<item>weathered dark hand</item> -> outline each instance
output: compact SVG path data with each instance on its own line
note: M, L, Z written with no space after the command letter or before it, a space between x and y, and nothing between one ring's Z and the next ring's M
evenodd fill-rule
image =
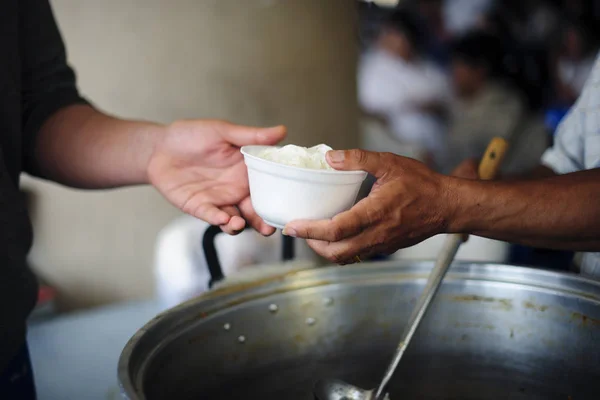
M329 220L311 221L293 221L285 227L284 234L307 239L309 244L317 253L335 263L342 264L352 263L357 255L364 258L374 254L391 254L399 249L413 245L444 231L452 208L452 200L446 187L450 178L436 173L418 161L388 153L378 153L356 150L331 152L327 153L327 160L332 167L339 170L362 170L371 173L377 180L369 195L349 210L340 214Z

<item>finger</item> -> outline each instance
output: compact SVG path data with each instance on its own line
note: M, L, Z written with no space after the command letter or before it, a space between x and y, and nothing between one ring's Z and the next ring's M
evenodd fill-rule
M283 234L294 237L319 240L330 242L336 242L358 234L369 225L371 212L369 210L373 205L371 200L367 197L359 202L349 210L341 213L328 220L303 220L293 221L289 223L284 227Z
M240 233L244 229L246 222L241 216L240 211L236 207L232 206L226 206L220 208L231 216L231 217L227 224L220 226L223 231L228 234L232 235L236 235Z
M327 248L330 242L312 239L306 239L306 244L316 253L320 256L326 258L327 258L326 253L327 255Z
M251 127L226 123L222 128L220 132L223 138L234 145L239 147L247 145L272 145L277 143L284 139L286 135L286 127L281 125L275 127L265 128Z
M220 206L229 206L234 205L249 195L249 187L242 182L224 182L222 183L204 182L188 185L178 190L173 201L177 203L182 203L182 208L191 208L199 203L208 202ZM204 179L203 177L195 179Z
M208 203L204 203L197 207L193 213L188 213L193 216L206 222L212 225L221 226L226 225L230 221L231 217L229 214L212 204Z
M227 206L238 202L241 196L236 193L217 190L210 190L200 195L194 196L183 205L182 209L183 211L212 225L224 226L230 223L231 217L239 216L239 212L233 208L228 208ZM240 223L233 220L233 227L238 227Z
M358 254L353 256L352 257L341 262L340 265L350 265L360 263L363 261L362 256L359 256Z
M394 157L401 157L387 153L373 152L357 149L352 150L346 150L330 151L326 154L326 158L331 167L337 170L356 171L365 171L373 175L377 178L381 178L387 171Z
M364 257L368 257L370 254L370 250L361 245L362 240L356 237L355 238L333 243L324 241L312 240L307 240L307 243L311 249L321 256L327 259L333 263L343 265L356 263L355 257L359 254Z
M358 263L362 263L363 259L361 258L359 254L353 256L351 261L349 263L353 264Z
M269 236L275 233L276 229L266 224L262 219L255 211L252 205L250 197L247 197L239 203L239 208L241 212L244 217L252 227L264 236Z

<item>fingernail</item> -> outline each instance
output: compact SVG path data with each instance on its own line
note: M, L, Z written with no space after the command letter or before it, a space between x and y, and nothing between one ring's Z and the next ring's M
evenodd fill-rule
M329 151L328 154L331 161L334 162L338 163L343 162L345 158L345 154L344 151Z
M297 232L292 228L285 227L282 232L283 234L284 235L292 237L295 237L297 234Z

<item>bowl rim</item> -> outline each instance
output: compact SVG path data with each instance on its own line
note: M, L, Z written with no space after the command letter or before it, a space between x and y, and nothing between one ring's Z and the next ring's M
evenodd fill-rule
M280 148L284 146L255 145L248 145L240 147L240 151L243 156L257 161L263 163L267 165L271 165L290 170L300 171L322 175L352 175L350 176L359 175L365 175L368 173L362 170L354 171L326 170L320 169L316 169L292 166L265 159L249 153L247 150L251 148Z

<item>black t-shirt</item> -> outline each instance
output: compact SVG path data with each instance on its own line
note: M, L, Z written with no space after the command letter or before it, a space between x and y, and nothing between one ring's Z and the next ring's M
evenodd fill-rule
M42 175L36 166L34 151L36 135L44 122L61 107L84 102L77 92L74 73L67 64L64 46L53 16L48 0L0 0L0 373L25 340L25 322L37 299L37 286L34 276L26 267L25 259L32 242L31 227L24 202L19 193L19 176L23 170L37 176Z

